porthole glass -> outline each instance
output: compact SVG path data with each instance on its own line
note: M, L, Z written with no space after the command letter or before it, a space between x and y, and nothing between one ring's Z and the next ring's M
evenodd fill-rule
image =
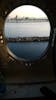
M13 10L7 17L5 21L4 28L4 35L6 42L7 48L9 53L17 59L21 59L22 61L22 59L26 60L33 61L38 59L43 55L47 48L49 43L50 30L51 30L50 24L47 16L41 9L35 6L29 5L24 5L19 7L18 7Z

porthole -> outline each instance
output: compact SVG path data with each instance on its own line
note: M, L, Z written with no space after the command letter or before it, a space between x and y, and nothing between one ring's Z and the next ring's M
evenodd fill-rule
M37 60L43 56L46 51L48 47L49 42L50 32L51 28L50 23L46 14L39 8L35 6L31 5L23 5L21 6L16 8L10 13L9 14L6 19L5 21L4 28L4 35L6 42L7 49L10 55L18 60L34 61Z

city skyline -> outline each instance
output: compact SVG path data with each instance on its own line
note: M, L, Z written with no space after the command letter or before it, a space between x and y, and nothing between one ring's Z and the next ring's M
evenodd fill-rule
M7 18L15 18L17 16L19 18L23 18L27 17L32 18L43 18L48 19L46 14L39 8L35 6L29 5L23 5L25 6L21 6L16 8L9 14Z
M23 17L25 16L21 17L18 17L18 15L14 15L16 16L12 18L8 17L7 18L6 20L12 20L10 19L14 20L18 19L19 20L25 20L29 19L32 20L30 19L35 20L33 19L39 20L37 19L43 20L41 19L46 20L47 20L49 19L44 17L42 18L43 17L39 18L27 17Z

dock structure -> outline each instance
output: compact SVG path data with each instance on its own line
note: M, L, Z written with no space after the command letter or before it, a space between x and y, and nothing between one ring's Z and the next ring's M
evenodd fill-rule
M32 42L36 41L39 42L44 41L48 41L49 39L49 37L18 37L14 38L10 37L5 39L7 40L5 41L10 42Z

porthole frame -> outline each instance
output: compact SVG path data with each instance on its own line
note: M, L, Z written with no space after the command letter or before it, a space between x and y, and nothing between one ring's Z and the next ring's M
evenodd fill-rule
M16 60L16 62L23 62L23 63L36 63L36 62L39 62L41 60L44 59L46 55L48 55L49 48L51 47L51 43L52 43L52 36L54 35L52 33L53 33L53 25L51 19L53 20L52 16L51 16L51 14L49 13L49 9L46 10L45 6L42 5L41 2L40 5L38 4L36 5L36 4L30 3L28 4L28 3L25 3L25 5L32 5L37 7L40 8L41 10L44 11L45 14L46 14L50 23L51 30L50 31L49 43L48 43L48 46L47 49L45 50L45 53L40 58L34 61L27 61L27 60L23 60L21 61L20 59L19 60L15 58L8 52L9 56L11 56L13 59ZM9 12L6 14L5 19L6 19L7 16L10 12L13 11L13 9L17 8L17 7L20 7L20 6L24 5L23 3L18 5L16 4L16 7L14 8L13 5L11 10L9 10ZM6 45L6 41L4 36L4 40L5 40L5 45ZM5 23L5 20L4 20ZM39 5L37 6L37 5ZM51 17L51 18L50 18Z

